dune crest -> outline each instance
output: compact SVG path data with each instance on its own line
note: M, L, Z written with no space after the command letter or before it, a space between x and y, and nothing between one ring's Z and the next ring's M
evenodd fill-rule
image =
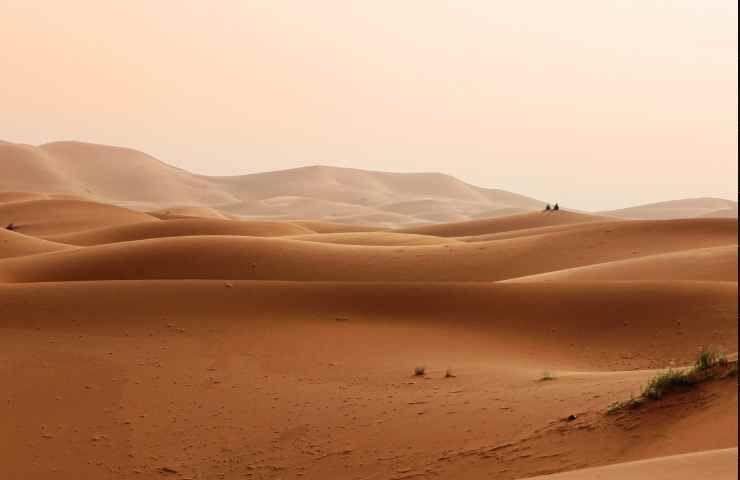
M228 208L294 209L309 197L273 196L266 179L242 192L238 180L228 195L254 195L227 208L172 206L146 212L59 193L8 192L0 197L0 257L0 383L5 387L0 408L0 438L12 438L0 452L3 474L10 478L265 478L359 478L520 479L562 471L564 479L665 473L733 475L728 450L737 455L737 378L716 378L632 410L606 415L612 403L630 399L660 372L693 365L701 349L710 346L734 359L738 348L737 221L726 218L631 220L565 211L521 213L516 207L501 207L512 215L406 228L388 227L429 217L446 199L385 202L388 211L351 203L369 185L384 192L378 200L386 201L414 179L316 168L301 172L281 172L274 178L297 181L279 188L294 189L304 175L329 182L325 191L305 190L331 199L305 203L306 211L320 212L326 204L355 213L323 219L238 219ZM467 207L490 194L455 182L445 195L458 195ZM474 210L439 209L439 218L475 217ZM58 157L30 150L53 164ZM356 193L347 187L355 177L361 180ZM447 183L447 177L430 175L426 180ZM425 185L412 193L426 196Z

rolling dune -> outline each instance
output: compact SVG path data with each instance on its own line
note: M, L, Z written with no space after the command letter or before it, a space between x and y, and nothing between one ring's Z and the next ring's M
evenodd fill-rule
M46 236L82 231L107 226L119 225L143 222L155 222L160 220L149 215L110 205L80 200L50 199L41 199L4 203L0 203L0 225L15 224L18 232L29 235Z
M737 224L728 218L651 222L619 222L606 226L601 225L544 235L476 243L459 242L436 245L390 247L346 245L299 241L290 239L225 236L196 236L161 238L94 246L86 249L51 254L40 260L36 258L7 259L0 264L0 280L21 282L137 279L232 279L322 281L496 281L588 265L690 249L735 245L737 240Z
M609 220L609 218L571 212L563 211L530 213L452 223L414 227L402 230L401 232L431 235L446 237L465 237L499 233L557 225L568 225Z
M651 373L624 369L664 367L669 359L679 365L691 362L698 345L709 342L737 350L737 286L728 282L601 283L584 287L578 284L440 284L185 281L0 284L0 346L6 354L0 373L8 401L0 404L2 438L16 438L4 448L4 469L12 478L48 476L86 478L155 477L174 470L179 476L237 478L241 476L335 478L337 471L386 479L409 474L449 478L523 478L546 470L553 471L645 458L646 451L619 451L629 444L659 446L669 455L687 447L667 441L666 432L684 428L663 423L676 415L645 411L639 422L664 428L627 428L601 412L613 399L627 398ZM703 413L683 399L684 421L702 424L720 440L713 417L729 432L737 425L727 420L737 387L732 379L712 390L709 408ZM544 369L554 369L559 378L550 382L538 381ZM419 363L429 366L425 380L410 373ZM564 425L562 418L575 412L580 420ZM604 372L571 374L567 371L597 368ZM589 456L580 458L576 452L590 442ZM12 381L20 368L25 372L24 382ZM444 379L446 368L452 368L456 376ZM553 452L553 438L562 439ZM79 462L93 455L97 462Z
M407 246L430 245L448 244L458 241L452 238L443 238L432 236L390 232L346 232L344 233L330 233L302 235L292 236L291 239L298 240L325 243L330 243L352 245L379 246Z
M626 260L609 262L514 279L513 281L593 281L616 280L628 281L661 280L689 280L738 282L738 246L734 245L681 251L673 253L655 255Z
M210 207L173 207L148 214L106 204L42 194L9 193L0 199L0 220L17 224L18 231L0 230L0 385L4 386L0 417L0 462L8 479L260 478L273 479L375 478L520 479L563 471L563 479L632 475L639 479L679 471L681 475L732 475L737 445L737 378L716 379L634 410L607 416L608 405L631 398L662 369L689 366L706 345L731 354L738 351L737 223L732 219L624 220L564 211L527 213L482 220L401 229L314 220L232 220ZM355 173L317 169L309 175L340 182L322 193L346 202L344 183ZM399 189L411 180L371 175L360 179ZM429 207L429 202L392 203L399 210ZM479 195L458 185L455 195ZM247 195L236 183L228 195ZM257 198L271 188L250 192Z
M86 246L167 237L218 235L273 237L315 233L307 228L292 223L268 221L236 221L221 219L210 219L202 218L196 219L188 218L170 220L158 222L147 222L135 223L60 235L46 237L51 240L66 244Z
M723 218L737 218L737 202L718 198L693 198L689 199L674 200L643 205L616 210L602 212L603 215L634 219L657 219L706 217Z
M728 448L702 452L664 457L625 463L552 475L532 477L532 480L589 480L593 479L612 480L632 479L637 480L693 480L699 478L711 478L717 480L727 480L736 479L738 475L738 448Z
M0 258L19 257L41 253L45 253L69 249L74 247L37 238L18 233L14 231L3 228L0 231Z
M0 144L0 164L7 165L9 174L0 179L0 191L34 191L80 195L90 199L146 211L185 209L186 215L233 215L252 218L295 219L322 219L352 223L374 223L387 227L438 221L473 218L489 211L512 209L519 211L540 210L545 203L528 197L501 190L476 187L450 176L437 173L393 173L324 166L313 166L280 171L225 177L211 177L195 174L170 166L147 154L132 149L87 143L65 141L36 146L7 143Z

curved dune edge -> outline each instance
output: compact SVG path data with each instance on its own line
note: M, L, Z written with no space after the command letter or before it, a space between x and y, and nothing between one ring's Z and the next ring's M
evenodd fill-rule
M738 245L726 246L687 250L678 252L654 255L632 259L616 261L563 270L506 280L508 282L587 281L622 280L620 281L669 280L727 281L738 282Z
M94 229L109 226L145 222L160 222L160 220L147 214L112 205L83 200L54 198L48 198L5 203L0 203L0 225L6 225L12 222L18 226L18 232L35 236L49 236Z
M84 249L47 254L43 259L27 258L8 259L0 262L0 281L13 282L158 279L228 279L317 281L498 281L595 264L684 250L737 244L737 224L733 220L648 221L641 225L623 222L587 230L564 231L551 234L480 243L453 242L439 245L403 246L396 247L334 244L274 238L235 236L195 236L158 238L93 246Z
M290 239L304 241L323 243L351 245L378 246L406 246L439 245L443 244L456 243L456 239L452 238L438 237L426 235L389 232L348 232L344 233L330 233L299 235L290 237Z
M168 237L207 236L247 236L274 237L308 234L314 233L307 228L292 223L272 221L243 221L209 218L184 218L155 222L144 222L107 227L62 235L45 237L49 240L61 243L83 246L91 246Z
M0 227L0 259L25 256L71 249L74 247L60 243L50 241L26 235Z
M738 448L728 448L715 450L683 454L617 464L549 475L529 477L529 480L619 480L631 479L636 480L694 480L702 478L717 480L733 480L738 478Z
M474 236L478 235L491 234L558 225L568 225L601 221L615 220L612 218L595 215L578 213L561 210L556 212L535 212L510 215L485 219L446 223L399 229L398 232L448 237Z
M544 285L532 283L476 283L312 282L159 280L155 281L120 281L19 284L0 284L0 302L4 312L2 325L17 328L36 324L65 329L82 321L95 330L146 328L153 313L157 319L163 311L171 318L202 323L205 317L211 325L224 324L247 325L260 319L276 322L297 318L309 324L322 319L349 318L353 321L418 326L434 330L438 328L472 332L485 343L485 351L510 351L527 345L539 359L551 358L542 368L577 366L579 370L622 370L666 367L670 359L680 364L693 362L697 349L704 345L714 345L726 352L737 352L737 284L726 282L602 282L592 285L557 283ZM28 301L44 308L28 309Z
M694 402L705 397L673 399L626 417L638 426L630 429L602 413L610 402L629 397L652 373L645 371L566 376L551 382L538 382L541 368L621 370L689 363L704 342L723 343L727 350L737 349L736 285L725 282L602 283L585 288L579 284L435 284L211 281L79 282L0 285L0 347L5 352L0 372L8 414L0 432L16 438L2 454L5 471L21 479L36 471L59 470L54 478L99 478L100 467L78 460L95 454L121 478L155 477L164 465L195 479L214 465L230 479L251 473L303 473L305 478L334 478L347 467L368 477L393 478L401 470L447 479L483 479L504 471L498 478L520 478L543 472L670 454L699 448L724 448L735 426L737 385L731 379L706 392L709 405ZM254 453L245 463L242 449L224 449L224 437L248 438ZM426 380L415 379L410 372L422 360L429 368ZM24 455L30 441L44 461L31 464ZM317 444L321 454L295 448L297 437L302 444ZM561 421L569 412L579 415L575 423ZM26 373L24 382L12 382L20 368ZM458 376L444 379L445 369L452 366ZM202 445L182 455L182 444Z
M202 206L183 206L181 207L171 207L147 212L148 214L161 219L184 218L200 218L223 219L227 219L231 218L215 208Z

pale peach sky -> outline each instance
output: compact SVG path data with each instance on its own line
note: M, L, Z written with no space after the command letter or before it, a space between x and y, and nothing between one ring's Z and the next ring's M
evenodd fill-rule
M594 210L683 197L737 195L737 5L729 0L518 0L389 0L199 1L175 0L79 1L0 0L0 139L34 144L69 139L128 146L151 153L165 162L204 174L234 174L321 164L394 171L443 171L480 186L501 188L583 209Z

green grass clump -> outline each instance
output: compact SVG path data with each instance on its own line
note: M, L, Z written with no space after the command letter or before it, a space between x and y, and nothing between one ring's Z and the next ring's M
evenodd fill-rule
M549 381L554 380L557 378L556 377L552 372L548 371L544 371L541 378L540 377L540 381Z
M713 350L704 347L701 351L696 361L695 366L695 371L703 371L707 370L711 368L719 363L720 355Z
M650 379L639 397L631 397L628 401L615 402L608 407L607 413L612 414L625 409L633 409L638 407L648 400L659 400L666 394L677 390L684 389L708 380L718 378L726 378L733 375L737 376L738 361L729 362L725 356L711 349L704 348L699 354L693 367L689 369L669 369Z
M670 369L652 378L645 387L643 391L642 396L648 399L655 400L662 398L665 393L678 389L678 388L692 385L696 383L698 379L692 375L693 371L676 370Z

